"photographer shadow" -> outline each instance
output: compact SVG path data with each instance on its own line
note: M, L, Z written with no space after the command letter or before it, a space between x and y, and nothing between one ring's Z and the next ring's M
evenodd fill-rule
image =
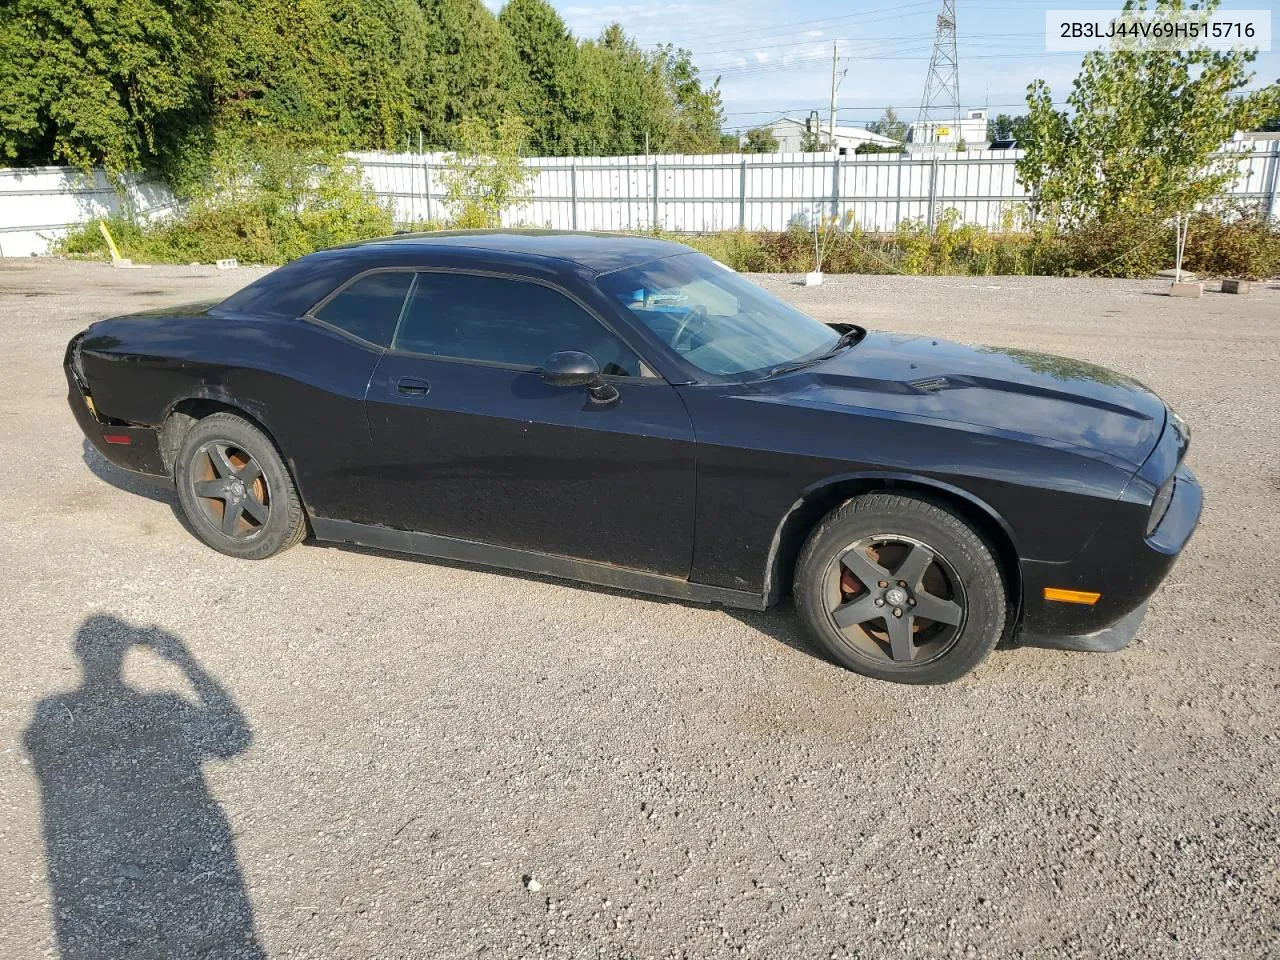
M80 625L74 649L82 664L82 683L76 690L41 700L23 738L40 787L46 856L57 945L63 960L111 957L158 957L265 958L254 928L252 908L239 867L229 822L211 793L201 770L206 759L235 757L249 746L252 731L227 692L201 667L177 637L157 629L138 628L112 616L94 616ZM124 655L134 646L151 651L180 668L196 693L195 701L171 692L144 693L123 682Z

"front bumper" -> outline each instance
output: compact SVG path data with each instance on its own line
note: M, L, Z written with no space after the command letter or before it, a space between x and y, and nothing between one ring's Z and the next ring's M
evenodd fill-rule
M1126 647L1140 628L1150 598L1166 577L1198 525L1204 498L1199 484L1191 471L1182 465L1177 469L1173 496L1162 520L1149 536L1126 538L1118 534L1098 533L1077 559L1064 563L1022 562L1023 609L1018 642L1026 645L1108 653ZM1043 598L1046 586L1102 593L1095 604L1064 603Z

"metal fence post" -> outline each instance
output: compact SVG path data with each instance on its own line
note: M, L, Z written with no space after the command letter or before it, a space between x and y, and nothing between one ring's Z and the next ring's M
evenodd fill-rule
M430 161L424 161L423 166L425 186L425 194L426 218L428 222L432 221L432 204L431 181L431 173L432 165Z
M901 223L902 187L902 179L903 153L899 152L897 160L897 173L895 195L895 208L893 228L896 231Z
M1269 179L1269 197L1267 209L1268 217L1280 217L1280 209L1277 205L1277 201L1280 200L1280 139L1270 141L1271 148L1268 157Z
M840 207L840 195L842 163L841 155L837 149L833 157L832 190L832 206L831 215L836 221L836 226L839 227Z
M651 229L655 230L659 229L659 161L655 158L653 162L652 173L652 200Z
M576 160L570 159L569 169L571 185L570 195L571 199L571 229L578 230L578 199L576 169Z
M739 197L739 230L746 230L746 224L747 178L747 160L745 156L741 159L740 172Z
M930 167L929 199L928 200L927 223L929 234L933 233L935 225L935 210L939 164L938 156L934 154Z

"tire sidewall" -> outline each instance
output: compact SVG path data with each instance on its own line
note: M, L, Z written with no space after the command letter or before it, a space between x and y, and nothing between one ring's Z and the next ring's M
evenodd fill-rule
M818 526L803 549L797 565L793 594L799 613L825 652L837 663L863 675L901 683L930 684L950 682L970 671L987 656L1003 634L1008 604L1003 576L989 548L969 526L945 509L928 501L901 497L877 497L873 495L846 505ZM824 577L830 565L852 542L879 534L903 536L923 542L941 554L954 569L963 586L967 607L962 631L948 650L927 663L915 665L876 661L853 651L830 620L825 608ZM908 510L892 509L895 501L916 507Z
M245 559L262 559L279 551L288 543L293 527L290 505L292 498L292 482L273 444L258 430L245 420L228 414L215 414L197 422L185 436L175 460L174 480L178 499L187 524L205 544L227 555ZM243 449L260 465L268 487L270 507L267 523L255 536L241 540L226 537L208 518L193 491L191 478L192 462L198 449L215 439Z

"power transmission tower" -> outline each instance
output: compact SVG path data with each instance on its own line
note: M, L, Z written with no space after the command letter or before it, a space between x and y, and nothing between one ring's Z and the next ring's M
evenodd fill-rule
M955 135L959 137L960 106L958 53L957 48L955 0L942 0L941 9L937 17L936 35L917 121L921 124L949 121L955 124Z

